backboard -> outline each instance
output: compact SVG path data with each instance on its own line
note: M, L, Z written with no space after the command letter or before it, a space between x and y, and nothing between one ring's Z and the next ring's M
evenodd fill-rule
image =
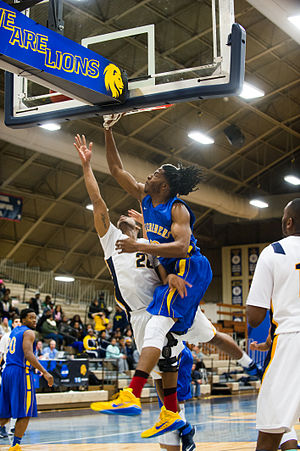
M56 91L55 86L51 89L26 78L5 72L5 124L17 128L36 126L47 122L69 120L80 117L95 116L117 112L133 112L175 103L215 97L235 95L240 92L244 78L246 35L242 27L234 23L234 0L204 0L200 1L182 0L150 0L137 3L105 0L101 3L101 9L96 1L90 0L86 8L71 0L64 5L65 36L110 60L126 71L128 80L128 98L124 103L108 105L85 103L67 97ZM38 23L45 24L47 17L47 0L25 12ZM119 8L117 16L113 8Z

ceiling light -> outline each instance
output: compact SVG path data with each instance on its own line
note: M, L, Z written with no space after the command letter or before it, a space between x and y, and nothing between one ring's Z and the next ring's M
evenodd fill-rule
M246 82L244 82L242 91L239 96L245 99L250 99L257 98L261 97L265 95L264 91L261 90L250 84Z
M200 132L194 131L191 132L187 135L194 140L202 144L213 144L214 142L214 140L210 137Z
M296 15L298 16L292 16L288 17L288 20L299 29L300 29L300 15Z
M267 208L269 206L268 203L265 202L258 199L253 199L248 202L253 206L260 208Z
M60 129L61 129L61 125L56 123L46 123L40 126L40 127L49 131L56 131Z
M56 276L55 279L56 281L65 282L74 282L75 280L75 278L74 277L66 276Z
M93 205L92 204L88 204L88 206L87 204L85 208L91 211L93 211Z
M296 185L300 185L300 178L294 175L286 175L284 178L285 181L291 184Z

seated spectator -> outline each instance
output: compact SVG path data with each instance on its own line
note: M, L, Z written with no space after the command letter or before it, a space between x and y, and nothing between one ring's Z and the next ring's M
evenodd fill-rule
M117 305L116 306L116 310L115 314L113 318L113 332L117 330L118 329L120 330L122 335L125 331L126 327L128 326L128 322L127 317L125 312L122 308Z
M106 358L109 359L117 359L118 363L118 369L121 374L128 370L128 365L126 355L122 354L117 344L116 338L112 338L111 343L107 346L106 353Z
M51 296L50 295L46 295L45 298L46 299L42 302L41 306L43 310L47 308L50 308L52 311L53 304L51 298Z
M62 320L58 325L58 332L63 336L66 346L70 346L76 339L76 334L72 326L68 323L68 319L66 315L62 315Z
M103 330L105 330L109 322L109 321L106 317L104 312L100 312L98 313L93 313L92 316L95 322L95 330L96 332L100 332Z
M106 339L109 341L111 340L113 332L112 331L112 326L113 328L112 322L109 321L109 322L106 327L105 331L106 335Z
M43 359L43 342L40 340L39 339L36 343L35 357L37 357L39 359Z
M46 347L43 351L43 355L44 359L56 359L58 355L58 352L56 348L56 342L55 340L51 340L49 344L49 347Z
M10 334L11 330L10 325L9 327L8 319L7 317L3 317L0 326L0 336L3 336L5 334Z
M54 318L57 324L58 324L62 321L63 313L61 305L57 305L56 307L55 305L54 312Z
M90 357L94 358L98 358L99 356L97 348L97 338L92 328L88 328L88 332L86 336L84 337L83 342L84 349L86 354Z
M124 337L128 365L131 370L135 369L139 360L139 353L136 348L135 342L129 337L125 338Z
M193 346L192 350L193 360L196 365L196 369L198 370L200 368L205 368L205 366L203 362L203 359L205 356L201 351L199 346Z
M59 344L57 345L61 346L63 341L63 336L58 333L58 329L55 321L52 317L52 313L51 310L47 310L45 314L46 315L46 319L43 323L41 327L41 333L44 339L52 339L54 340Z
M76 314L75 314L71 320L70 319L69 323L73 328L76 321L77 322L80 324L80 328L83 332L84 328L84 325L80 317L80 315Z
M1 300L5 292L6 288L3 280L1 278L0 281L0 300Z
M12 310L11 299L8 293L5 293L3 296L1 301L0 302L0 317L6 317L9 319L11 315Z
M38 291L36 291L35 294L35 296L30 299L29 302L29 308L33 309L35 312L37 316L38 316L41 310L40 292Z
M191 392L193 397L195 397L199 398L200 396L200 386L202 383L201 375L199 371L197 370L196 369L196 365L197 364L193 363L192 368L191 379L192 377L191 384Z
M98 346L99 358L105 358L106 356L106 349L110 342L107 340L106 331L107 330L102 330L104 331L101 331L99 336L98 339Z

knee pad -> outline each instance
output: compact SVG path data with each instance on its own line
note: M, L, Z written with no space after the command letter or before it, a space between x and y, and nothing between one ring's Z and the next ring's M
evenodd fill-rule
M158 362L158 366L161 372L177 372L178 370L178 362L177 357L176 355L172 356L172 347L176 346L178 343L178 341L169 331L167 335L166 334L167 339L167 343L162 349L162 357Z

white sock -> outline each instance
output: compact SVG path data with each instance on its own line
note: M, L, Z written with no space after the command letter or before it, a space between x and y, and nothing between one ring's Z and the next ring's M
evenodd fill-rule
M246 368L250 366L250 364L254 361L248 356L250 355L246 354L243 350L243 356L238 360L237 361L240 365Z

